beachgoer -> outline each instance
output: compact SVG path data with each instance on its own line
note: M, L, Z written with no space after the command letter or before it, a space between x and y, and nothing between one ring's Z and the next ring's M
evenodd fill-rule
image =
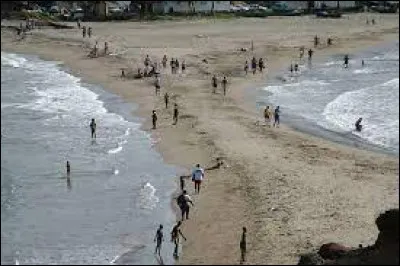
M360 132L362 129L362 124L361 126L362 118L360 118L356 121L355 125L356 131Z
M327 40L327 44L328 46L332 45L332 39L329 37Z
M364 67L365 65L365 63L363 59L361 62L361 66Z
M267 107L264 110L264 115L265 123L266 125L270 125L271 112L270 111L269 106L265 106Z
M77 26L79 30L81 27L81 23L80 25L81 22L79 18L77 21Z
M308 59L311 60L312 59L313 51L314 50L310 49L308 51Z
M252 67L253 75L256 74L257 65L257 61L255 57L254 58L253 56L251 65Z
M264 66L264 62L262 58L260 58L259 61L258 65L259 67L259 71L262 72L263 72Z
M179 70L179 62L177 58L175 61L175 70Z
M177 203L181 210L182 217L182 221L184 221L184 218L189 219L189 213L190 207L189 203L193 206L194 206L193 202L190 196L188 195L186 190L183 190L181 195L179 195L177 199Z
M175 74L175 61L172 57L171 59L170 64L171 69L171 73L174 74Z
M366 24L369 25L369 21L367 17L366 22Z
M158 77L156 77L155 84L155 94L158 95L159 95L160 91L160 78Z
M104 45L104 54L107 55L108 53L108 42L105 42Z
M246 235L247 231L246 227L243 227L242 229L242 233L240 242L239 246L240 246L241 255L240 264L243 264L246 260Z
M82 29L82 35L84 39L86 36L86 26L83 26Z
M185 186L185 179L184 181L185 176L180 176L180 187L182 191L184 190Z
M92 138L96 138L96 128L97 126L94 118L93 117L90 123L91 135Z
M179 113L178 107L177 103L174 104L173 117L173 125L176 125L178 121Z
M91 38L92 34L92 27L89 27L88 30L88 37Z
M314 40L314 47L317 47L319 44L319 39L317 35L315 35Z
M304 46L303 46L299 48L299 55L300 59L302 59L304 55L305 50Z
M154 242L156 242L155 254L157 254L158 252L159 256L161 251L162 245L163 240L164 242L163 229L163 225L160 225L156 232L155 239L154 237Z
M248 73L249 65L248 66L248 62L247 59L244 66L244 70L247 76Z
M187 239L183 234L180 229L180 227L182 223L181 221L178 221L176 225L173 228L171 232L171 242L173 242L175 244L174 253L173 252L174 257L178 258L179 257L178 252L180 239L179 236L182 236L186 242Z
M200 164L197 164L195 168L192 173L192 181L194 182L195 186L195 191L198 195L200 193L200 189L202 181L203 180L205 175L204 171L200 166Z
M276 127L274 126L278 127L280 123L280 110L278 105L275 109L274 114L274 122L273 126Z
M293 73L293 69L294 71L293 66L293 64L290 65L290 71L292 75Z
M164 68L166 68L167 64L167 60L168 62L167 57L165 54L162 60L163 69Z
M299 65L296 63L294 66L294 71L297 72L298 72L299 68Z
M157 115L155 110L153 110L152 113L152 119L153 129L156 129Z
M69 177L70 173L71 170L69 161L67 161L66 164L67 175L68 175Z
M224 77L222 81L223 92L224 96L226 95L227 81L226 77Z
M185 59L182 63L181 69L182 67L182 73L185 72L186 68L186 66Z
M122 69L121 74L121 78L125 78L126 77L124 69Z
M212 79L212 83L213 91L211 92L216 93L217 85L217 81L218 83L216 76L217 75L213 75Z
M371 21L372 25L375 25L375 19L372 19Z
M146 57L144 61L145 68L146 67L148 67L150 63L150 60L149 55L146 55Z
M344 64L345 68L348 68L349 64L349 57L350 56L346 55L344 57Z
M168 109L169 97L169 95L167 91L164 96L165 108Z

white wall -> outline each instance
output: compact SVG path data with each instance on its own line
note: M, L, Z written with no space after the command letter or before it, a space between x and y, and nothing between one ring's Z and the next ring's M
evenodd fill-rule
M153 12L160 12L169 13L170 8L172 7L174 12L185 13L190 12L192 8L189 5L189 1L164 1L157 3L153 4ZM193 1L193 7L196 12L212 12L212 1ZM214 11L218 12L219 11L230 11L230 1L214 1Z

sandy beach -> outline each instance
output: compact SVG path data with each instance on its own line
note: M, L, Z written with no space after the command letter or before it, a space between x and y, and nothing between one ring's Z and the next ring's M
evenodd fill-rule
M178 263L183 264L239 264L239 243L242 225L248 229L248 264L297 264L299 254L331 241L353 246L373 244L378 234L373 221L377 215L388 208L399 206L398 176L399 172L398 158L342 145L298 132L285 125L278 128L271 128L257 125L262 116L258 111L251 92L298 58L299 46L313 47L313 36L320 36L322 45L315 49L315 61L339 53L349 53L388 41L397 40L399 36L399 14L366 14L346 15L340 19L316 19L312 17L273 17L265 19L246 18L223 20L196 20L169 22L114 22L84 23L94 29L92 39L83 39L79 29L35 29L22 40L18 40L14 32L2 29L1 49L7 51L38 55L45 59L61 61L76 75L83 77L85 81L102 85L106 89L140 106L133 114L147 119L142 128L151 132L165 161L187 170L181 174L187 174L196 163L206 166L214 165L217 157L222 157L225 163L223 168L207 172L200 195L194 195L192 184L188 184L195 203L190 219L184 222L182 230L188 239L183 246L183 254ZM171 103L178 103L181 117L177 125L172 125L172 107L165 109L162 96L155 96L153 83L154 79L130 80L120 78L121 68L129 68L133 71L142 66L146 54L153 60L161 61L163 55L187 61L187 72L172 75L169 67L162 70L161 95L167 91L171 96ZM268 69L262 74L244 76L243 64L254 56L264 58ZM228 79L228 96L211 93L211 75L215 73L220 80L225 74ZM108 42L112 55L88 59L87 54L97 40L102 50L104 42ZM157 130L151 130L151 112L154 108L157 112L160 120ZM366 25L365 19L375 17L377 25ZM333 45L329 47L325 45L327 36L333 38ZM254 51L250 51L251 40L254 44ZM239 51L241 47L249 48L246 52Z

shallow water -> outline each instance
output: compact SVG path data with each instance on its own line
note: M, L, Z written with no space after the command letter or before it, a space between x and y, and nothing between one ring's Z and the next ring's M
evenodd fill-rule
M124 102L119 97L105 92L99 87L81 83L80 79L64 71L58 62L47 62L31 56L2 53L1 68L1 134L1 264L105 264L113 262L119 264L159 264L153 255L154 249L153 237L159 224L164 224L165 234L172 228L175 216L170 207L172 193L175 189L176 168L163 163L161 156L151 147L155 144L147 133L139 129L141 122L130 115L133 106ZM164 263L172 264L172 246L166 242L163 252ZM89 121L95 117L97 124L97 139L93 142L90 137ZM71 164L71 177L66 179L65 166L67 159Z
M310 65L306 62L302 62L299 73L291 75L288 71L276 78L265 87L258 90L257 101L259 108L264 108L266 104L280 105L281 111L281 120L294 124L296 128L330 137L341 142L377 148L398 155L399 148L399 42L372 48L350 56L349 68L343 68L343 55L337 55L332 57L327 61ZM359 117L363 118L363 130L359 132L354 131L354 123ZM361 59L365 62L365 66L361 66Z

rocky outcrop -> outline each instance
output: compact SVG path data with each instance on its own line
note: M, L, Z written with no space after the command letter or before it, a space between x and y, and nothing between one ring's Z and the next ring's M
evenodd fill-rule
M321 246L318 252L313 252L301 255L298 265L399 265L399 209L391 209L382 214L376 219L375 224L377 225L379 232L376 242L372 246L355 248L349 248L336 243L329 243Z

